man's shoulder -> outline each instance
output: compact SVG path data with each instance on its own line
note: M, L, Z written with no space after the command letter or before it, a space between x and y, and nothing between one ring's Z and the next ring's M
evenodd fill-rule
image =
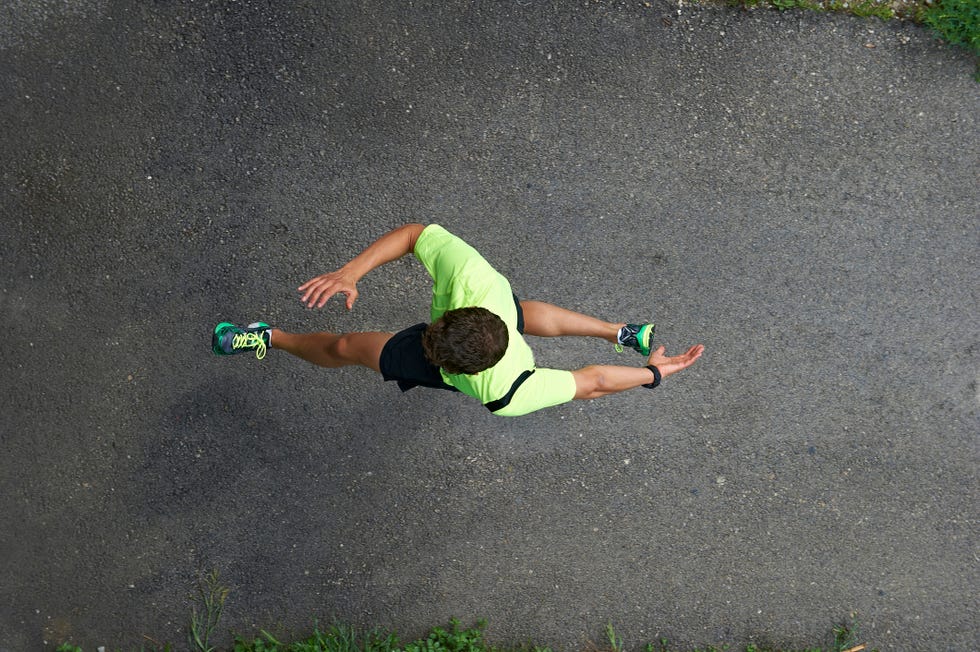
M438 224L430 224L423 231L416 242L415 249L415 254L433 273L437 272L460 273L468 263L475 261L479 264L486 264L484 258L477 250L462 239Z
M417 242L424 242L432 240L443 240L455 238L455 236L442 226L436 223L430 223L424 227L419 236Z

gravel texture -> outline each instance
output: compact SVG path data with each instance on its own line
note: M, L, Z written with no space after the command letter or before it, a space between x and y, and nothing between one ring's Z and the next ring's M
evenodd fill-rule
M302 634L316 617L395 628L408 638L450 618L488 618L490 640L582 649L610 620L631 649L665 635L680 646L722 643L812 644L855 613L865 640L884 650L978 650L978 244L980 93L970 55L941 44L922 27L824 14L609 2L7 2L0 9L0 311L5 329L0 423L0 650L49 649L62 640L127 648L152 640L183 643L195 575L216 567L232 590L222 629L249 633L277 624ZM297 330L395 330L426 318L429 282L417 261L401 260L366 277L353 313L332 302L321 313L303 310L293 289L310 276L333 269L387 229L409 220L439 222L477 246L521 294L613 319L654 319L670 352L701 341L707 350L696 366L658 388L559 407L518 419L495 418L466 397L419 389L405 395L364 369L320 370L273 352L263 361L211 356L208 332L218 320L265 321ZM534 340L542 367L642 361L595 340Z

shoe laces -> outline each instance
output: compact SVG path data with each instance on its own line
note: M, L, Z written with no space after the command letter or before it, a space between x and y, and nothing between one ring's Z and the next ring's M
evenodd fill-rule
M260 360L265 357L267 350L267 346L261 333L251 332L235 333L232 343L233 350L246 349L254 349L256 352L256 358Z

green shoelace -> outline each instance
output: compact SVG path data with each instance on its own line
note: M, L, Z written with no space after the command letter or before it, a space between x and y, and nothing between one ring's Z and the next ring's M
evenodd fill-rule
M266 354L267 348L266 344L260 333L249 332L235 334L232 343L233 350L246 349L254 349L256 352L256 358L260 360L264 358Z

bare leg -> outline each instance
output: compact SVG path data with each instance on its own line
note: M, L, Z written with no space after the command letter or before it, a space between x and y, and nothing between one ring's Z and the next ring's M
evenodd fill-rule
M278 329L273 329L271 335L271 348L280 349L309 362L324 367L339 367L351 365L361 365L380 372L380 357L382 349L393 334L386 332L365 332L338 334L325 332L296 334L288 333Z
M616 344L618 332L626 324L608 322L547 303L536 301L520 301L524 316L525 334L550 337L559 336L585 336L598 337Z

